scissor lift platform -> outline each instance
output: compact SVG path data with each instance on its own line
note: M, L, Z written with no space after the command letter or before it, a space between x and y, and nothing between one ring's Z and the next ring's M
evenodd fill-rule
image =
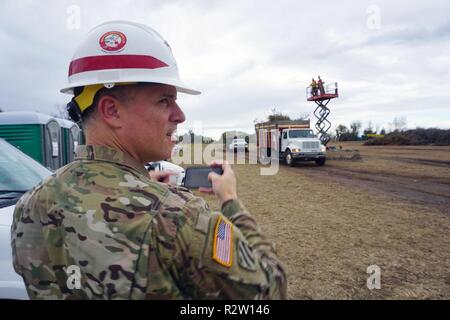
M331 127L331 123L327 119L328 115L330 114L330 110L327 106L331 99L337 98L339 96L337 82L335 82L324 86L319 86L317 90L313 90L310 86L306 88L307 101L311 101L315 102L317 106L314 112L314 114L318 120L315 125L315 126L318 131L319 137L323 145L327 145L331 138L329 134L327 133Z

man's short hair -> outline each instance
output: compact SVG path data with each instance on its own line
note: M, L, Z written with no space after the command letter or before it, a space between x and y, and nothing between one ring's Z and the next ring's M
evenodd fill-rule
M107 96L111 96L115 98L123 103L128 103L134 99L134 95L137 88L141 87L145 87L159 85L161 84L157 83L147 83L140 82L130 85L117 85L112 88L108 88L104 87L99 90L95 95L92 105L86 109L82 112L81 119L82 125L85 125L89 120L93 118L94 114L97 112L98 102L102 97ZM79 95L82 91L84 87L78 87L74 89L75 96Z
M107 87L102 88L95 94L94 99L92 105L83 111L81 115L81 120L82 124L86 124L93 116L97 112L98 103L101 98L105 96L111 96L124 103L127 103L134 98L132 94L134 90L135 85L122 85L120 86L115 86L112 88L105 88ZM82 91L84 87L79 87L74 89L75 96L79 95Z

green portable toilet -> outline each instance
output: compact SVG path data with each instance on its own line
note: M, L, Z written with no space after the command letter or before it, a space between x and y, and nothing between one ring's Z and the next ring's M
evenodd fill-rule
M61 129L62 145L62 157L64 165L69 163L74 160L75 151L76 147L81 143L81 131L78 125L71 121L63 119L56 119L59 124Z
M56 170L63 165L61 142L61 137L60 126L55 118L47 115L34 112L2 112L0 115L0 136L16 147L48 168L52 170Z

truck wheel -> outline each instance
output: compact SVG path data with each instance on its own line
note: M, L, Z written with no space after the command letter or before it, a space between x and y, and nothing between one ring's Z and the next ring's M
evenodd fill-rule
M315 161L317 166L324 166L326 161L326 158L321 158L319 159L318 159Z
M294 160L290 151L287 151L285 157L285 162L287 166L293 167L294 165Z

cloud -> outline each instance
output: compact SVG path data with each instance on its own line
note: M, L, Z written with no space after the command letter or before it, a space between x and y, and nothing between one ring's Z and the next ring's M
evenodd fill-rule
M294 117L304 113L312 113L315 105L306 101L305 90L312 76L321 75L326 82L338 81L341 97L329 103L332 111L330 117L333 126L342 123L347 125L354 120L368 121L375 120L385 127L394 117L407 116L408 126L423 125L450 128L448 97L450 92L450 25L448 21L449 3L443 0L429 1L376 1L379 17L379 27L371 28L368 22L377 12L369 9L373 1L254 1L113 1L57 1L8 0L0 2L0 41L2 48L0 87L0 108L8 110L33 110L50 113L56 111L56 105L64 105L71 98L58 92L65 84L68 64L77 44L92 27L104 21L120 19L146 23L159 31L170 44L176 57L182 77L193 86L204 93L200 96L179 95L179 101L187 116L187 122L180 126L182 131L194 127L195 121L202 121L206 134L217 138L222 130L231 129L253 130L253 121L267 116L273 107ZM80 29L69 29L68 24L71 14L68 10L73 4L80 9Z

